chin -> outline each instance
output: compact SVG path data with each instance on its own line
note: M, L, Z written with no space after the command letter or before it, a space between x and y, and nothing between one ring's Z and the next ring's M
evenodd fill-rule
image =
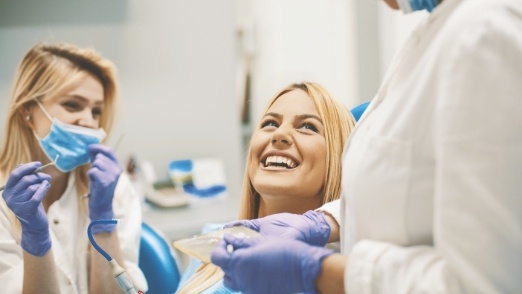
M258 179L252 183L256 191L261 194L268 194L277 195L275 194L287 195L295 192L297 187L289 182L288 180L280 179L272 179L265 177L262 179Z
M396 0L384 0L385 3L391 8L397 10L399 9L399 7Z

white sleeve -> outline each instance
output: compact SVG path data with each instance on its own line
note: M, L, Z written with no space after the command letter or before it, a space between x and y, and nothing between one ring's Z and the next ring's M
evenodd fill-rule
M23 251L19 243L15 240L10 222L5 212L8 209L3 199L0 199L0 222L0 251L1 255L0 262L0 285L2 285L2 290L6 293L22 293L22 286L24 270L23 263Z
M454 40L460 44L456 51L450 44L445 58L437 61L448 67L440 81L436 113L435 148L436 172L434 186L434 246L402 247L383 242L363 240L355 244L348 260L348 268L345 272L346 293L520 293L522 286L522 97L522 29L520 15L516 20L499 27L495 22L487 23L488 29L478 27L465 33L466 43ZM506 14L507 19L516 17Z
M315 210L317 212L325 212L332 216L336 221L339 224L341 224L341 213L340 205L341 207L340 199L339 199L324 204L324 205L320 207Z
M138 265L138 260L142 221L142 217L140 200L127 175L124 172L120 177L117 185L113 202L115 216L119 221L117 227L118 235L127 273L129 274L135 286L139 289L144 291L148 290L146 279L143 274Z

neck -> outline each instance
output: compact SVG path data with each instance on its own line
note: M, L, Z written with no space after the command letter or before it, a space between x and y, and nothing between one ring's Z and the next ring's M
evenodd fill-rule
M322 204L322 197L317 196L313 197L297 199L295 197L287 198L279 196L274 196L262 195L260 198L260 205L258 215L259 218L273 214L280 213L285 213L302 214L309 210L313 210L319 208Z
M50 181L51 186L48 191L42 202L42 203L46 212L49 208L53 203L61 198L67 187L68 182L70 173L64 173L60 171L53 166L51 166L46 168L45 172L51 176L51 183Z

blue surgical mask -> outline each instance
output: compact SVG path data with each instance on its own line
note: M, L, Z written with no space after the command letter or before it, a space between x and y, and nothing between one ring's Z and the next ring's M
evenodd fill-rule
M52 118L38 101L38 104L47 117L51 120L52 124L49 134L43 138L37 137L41 147L48 158L52 161L59 156L55 165L61 172L68 172L73 170L77 167L89 163L90 159L87 147L90 145L99 143L105 138L106 134L102 128L96 129L87 128L64 123L55 118Z
M425 9L429 11L430 12L438 5L440 1L438 0L397 0L398 5L404 13L411 13L411 12Z

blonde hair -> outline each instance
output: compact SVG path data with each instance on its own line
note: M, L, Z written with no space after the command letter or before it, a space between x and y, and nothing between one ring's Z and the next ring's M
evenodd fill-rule
M327 90L317 83L307 82L296 84L291 84L277 93L270 101L266 107L265 113L279 97L291 91L299 89L305 91L312 100L322 120L325 130L325 139L327 148L326 157L326 172L324 176L324 183L322 204L326 203L340 198L341 188L341 159L344 146L355 124L355 121L350 111L339 101L334 98ZM183 286L178 293L199 293L213 285L223 278L224 274L220 268L212 264L203 264L196 272ZM258 214L260 202L260 196L255 189L247 172L245 172L243 181L241 202L239 215L239 219L253 219L258 218ZM251 163L250 158L251 149L249 148L245 170L248 171Z
M104 90L104 109L100 118L100 125L108 134L113 123L117 100L117 86L115 68L111 62L98 54L95 50L79 48L73 45L64 43L48 44L39 43L32 47L26 54L19 65L15 75L13 88L10 101L4 135L0 151L0 183L4 184L11 172L18 164L30 162L45 157L34 134L31 126L24 118L24 109L36 106L36 98L40 101L56 97L71 89L78 81L89 74L100 81ZM88 179L87 174L88 166L81 166L74 170L76 181L76 188L79 196L88 192ZM19 229L19 223L2 199L0 207L8 213L13 224Z

